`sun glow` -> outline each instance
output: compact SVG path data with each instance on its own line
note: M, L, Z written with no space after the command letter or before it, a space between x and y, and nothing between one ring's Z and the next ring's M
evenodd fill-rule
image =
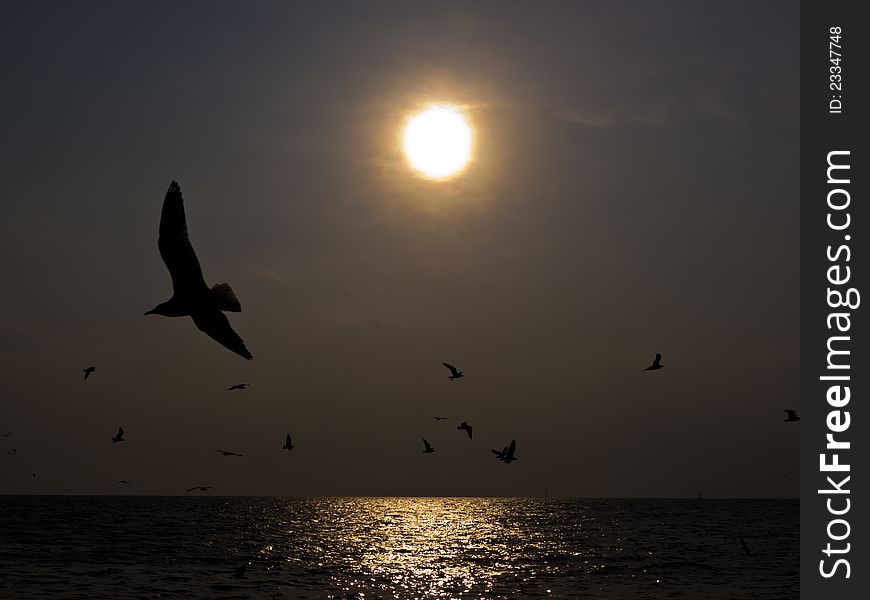
M405 128L403 145L405 153L413 168L430 178L441 179L457 174L469 161L471 150L471 129L457 109L449 106L434 106L412 117Z

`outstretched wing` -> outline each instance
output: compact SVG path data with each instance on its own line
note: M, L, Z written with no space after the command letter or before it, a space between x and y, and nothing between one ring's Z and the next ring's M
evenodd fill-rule
M250 361L253 357L247 349L242 339L232 328L226 316L218 309L212 310L200 311L192 315L194 322L198 328L220 344Z
M289 447L292 445L291 440L291 436L288 434L287 433L285 444L288 448Z
M117 436L119 438L123 437L124 433L124 431L122 427L119 427L118 433Z
M199 486L195 486L185 491L188 492L195 491L195 490L199 489Z
M446 363L442 363L443 365L444 366L450 370L452 375L455 376L458 374L456 367L445 362Z
M426 451L431 449L431 446L429 442L424 438L423 440Z
M659 366L662 356L660 353L656 353L655 359L653 362L653 366Z
M508 450L508 456L513 457L516 450L516 443L513 439Z
M179 296L186 296L208 292L197 257L189 240L181 191L178 182L172 181L165 197L162 209L159 231L158 246L161 256L169 271L172 280L174 293Z

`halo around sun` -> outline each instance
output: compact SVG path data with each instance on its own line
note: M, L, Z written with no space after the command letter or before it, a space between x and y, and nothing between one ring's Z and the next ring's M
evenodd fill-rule
M471 129L458 109L448 106L433 106L411 117L404 131L403 146L406 155L412 167L419 172L432 179L442 179L456 174L468 163L471 153L471 144L472 138Z

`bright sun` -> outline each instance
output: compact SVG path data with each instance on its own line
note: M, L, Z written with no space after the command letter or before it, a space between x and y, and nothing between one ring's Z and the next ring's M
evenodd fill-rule
M456 108L447 106L435 106L413 116L409 121L404 132L404 150L411 164L414 168L430 178L441 179L457 173L466 165L470 157L471 145L471 130L463 117Z

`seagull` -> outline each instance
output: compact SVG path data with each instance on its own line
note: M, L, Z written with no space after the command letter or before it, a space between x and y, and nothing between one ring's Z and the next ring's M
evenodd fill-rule
M742 536L738 536L739 541L740 539L741 546L743 550L747 555L751 554L751 551L747 544Z
M114 443L118 442L125 441L124 437L124 431L122 427L119 427L118 433L113 437L112 436L111 441Z
M241 338L232 328L227 318L222 311L240 312L242 307L228 283L215 284L210 290L206 284L197 258L188 236L182 196L179 183L172 181L164 200L159 228L158 249L171 277L173 286L173 297L145 313L173 317L190 316L198 328L223 346L249 360L253 358Z
M206 491L210 489L217 489L213 487L215 486L195 486L185 491L187 492L196 491Z
M497 459L508 464L513 461L518 460L514 455L516 450L516 443L513 439L509 447L507 446L501 451L499 451L494 449L490 450L496 455Z
M437 421L446 420L447 418L448 417L438 416L434 416L433 419Z
M643 370L644 371L653 370L657 370L663 368L663 366L661 363L661 359L662 357L660 353L656 353L655 358L650 366Z
M434 453L434 449L424 437L423 441L425 448L422 453Z
M787 413L787 417L783 420L786 422L795 422L800 420L800 416L798 416L794 410L788 409L783 410Z
M87 380L90 375L95 371L95 367L94 366L90 366L82 370L84 374L83 380Z
M219 450L217 451L222 454L224 456L239 456L239 457L243 456L243 454L239 454L231 451Z
M459 378L463 377L464 375L462 371L457 370L457 368L447 363L441 363L450 370L451 374L448 378L452 381Z
M294 447L291 440L291 437L288 433L286 436L286 440L284 445L282 448L289 451L293 449Z
M466 421L463 421L458 427L457 425L457 429L461 430L465 430L468 435L469 439L472 439L472 426L468 425Z
M129 486L130 484L130 482L126 480L119 480L115 483L117 484L121 484Z
M228 388L228 391L232 391L237 389L241 390L245 390L248 385L251 385L247 383L242 383L240 384L235 384Z

